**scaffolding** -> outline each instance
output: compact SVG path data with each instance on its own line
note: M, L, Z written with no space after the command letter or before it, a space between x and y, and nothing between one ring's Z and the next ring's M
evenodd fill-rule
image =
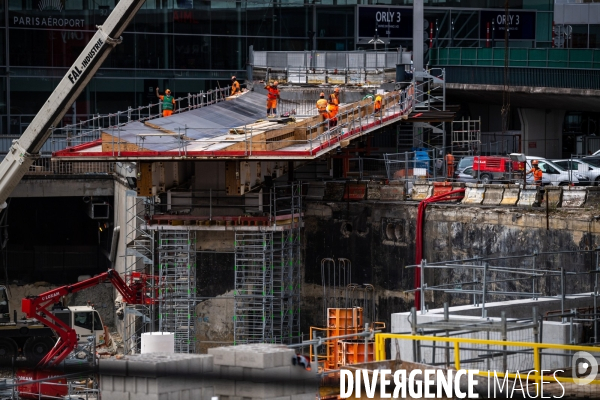
M451 153L457 156L462 156L479 154L481 147L481 118L474 120L466 120L464 119L452 122L452 140L451 144L452 148Z
M272 220L272 224L256 230L247 231L242 227L238 227L235 236L235 243L234 338L235 344L248 343L281 343L288 344L300 340L300 244L302 220L302 186L299 182L273 188L269 194Z
M158 233L158 261L160 288L160 298L158 314L159 331L174 333L175 353L194 353L195 346L196 266L196 232L188 230L183 231L161 230Z
M154 275L154 233L148 229L146 221L147 216L152 215L154 205L153 198L140 196L135 191L130 190L126 191L126 237L125 274L126 280L130 281L136 273L142 273L152 276ZM134 354L139 352L141 348L141 334L154 331L154 305L124 304L124 327L123 331L124 341L124 353L129 354ZM151 293L155 293L155 282L152 278L149 283Z

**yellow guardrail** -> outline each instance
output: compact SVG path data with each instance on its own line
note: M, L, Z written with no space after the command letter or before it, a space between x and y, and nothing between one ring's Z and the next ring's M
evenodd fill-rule
M457 370L461 369L461 344L500 346L513 346L532 350L533 358L533 365L535 372L528 376L537 383L541 383L542 378L545 382L556 381L571 383L575 383L575 379L571 377L545 376L540 374L541 368L541 350L557 350L578 352L580 351L590 353L600 358L600 347L574 345L526 342L507 341L497 340L475 339L460 337L442 337L419 335L379 333L375 335L375 361L386 361L385 341L389 339L408 340L412 341L449 343L453 346L454 354L454 368ZM520 376L514 373L495 372L497 377L503 378L507 375L509 379L514 379ZM489 377L488 371L480 371L476 374L485 377ZM589 383L596 384L600 384L600 380L598 378ZM570 354L564 354L565 358ZM469 349L465 351L470 351L473 349Z

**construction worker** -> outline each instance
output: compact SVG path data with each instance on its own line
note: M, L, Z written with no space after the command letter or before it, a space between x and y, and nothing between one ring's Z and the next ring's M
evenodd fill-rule
M318 111L320 115L321 115L325 118L323 119L328 119L329 115L327 111L328 102L325 98L325 94L321 91L319 100L317 100L316 105Z
M382 99L381 95L378 94L375 98L374 109L374 113L377 113L381 111L382 107Z
M168 89L165 90L165 94L164 96L159 94L159 89L157 86L156 90L156 94L158 98L162 101L163 117L166 117L171 116L175 108L175 101L173 96L171 96L171 91Z
M533 174L534 182L535 186L540 186L542 182L543 172L539 167L539 163L538 160L533 160L532 163L532 169L531 169L526 173L529 174Z
M336 87L334 90L334 93L330 94L328 100L327 111L329 115L329 128L337 126L337 120L336 116L338 112L339 106L339 95L340 89Z
M232 96L241 92L240 87L240 85L235 76L232 76L231 80L232 80L231 92L231 96Z
M454 176L454 162L455 160L453 155L449 152L445 155L445 156L447 176L448 179L452 179Z
M268 91L267 98L267 118L271 118L276 116L277 112L276 107L277 109L277 101L280 97L280 92L278 88L278 82L274 81L271 85L267 84L264 88Z
M543 199L543 192L540 190L543 176L543 171L539 168L539 164L538 160L532 160L532 168L526 174L533 174L534 181L534 185L536 185L537 189L535 200L532 204L533 207L540 207L541 203Z

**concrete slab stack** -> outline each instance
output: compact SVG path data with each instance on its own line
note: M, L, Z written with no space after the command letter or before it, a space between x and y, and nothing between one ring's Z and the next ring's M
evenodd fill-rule
M485 186L481 184L467 183L466 185L465 196L462 201L461 204L477 205L482 203L484 199L485 191L486 191Z
M381 189L383 186L383 184L379 182L368 182L367 185L367 190L366 199L369 200L380 200L381 198Z
M249 344L237 346L214 348L208 350L209 354L214 356L214 373L217 378L215 386L215 396L219 396L220 400L242 399L247 400L270 399L285 400L313 400L318 390L317 365L313 363L310 371L292 362L296 355L294 351L284 346L264 344Z
M482 205L499 206L502 202L506 185L497 184L485 185L485 191L483 200Z
M314 400L318 389L317 366L314 362L310 371L292 361L296 356L294 351L284 346L265 344L250 344L244 345L209 349L208 355L158 353L127 356L120 360L112 359L100 359L100 387L103 400L211 400L214 395L221 400L308 400Z
M587 193L586 188L576 187L564 187L562 197L562 207L581 207L585 204L586 200L586 195Z

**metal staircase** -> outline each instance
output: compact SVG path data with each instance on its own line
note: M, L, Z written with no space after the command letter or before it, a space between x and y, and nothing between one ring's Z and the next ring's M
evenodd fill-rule
M126 228L125 277L128 281L136 273L143 273L154 276L154 232L147 229L146 216L153 214L154 203L152 197L140 197L135 191L130 190L126 191ZM134 354L139 352L141 348L141 334L154 331L154 305L137 305L125 304L123 325L124 353L129 354ZM155 293L154 286L155 281L150 279L150 293Z

